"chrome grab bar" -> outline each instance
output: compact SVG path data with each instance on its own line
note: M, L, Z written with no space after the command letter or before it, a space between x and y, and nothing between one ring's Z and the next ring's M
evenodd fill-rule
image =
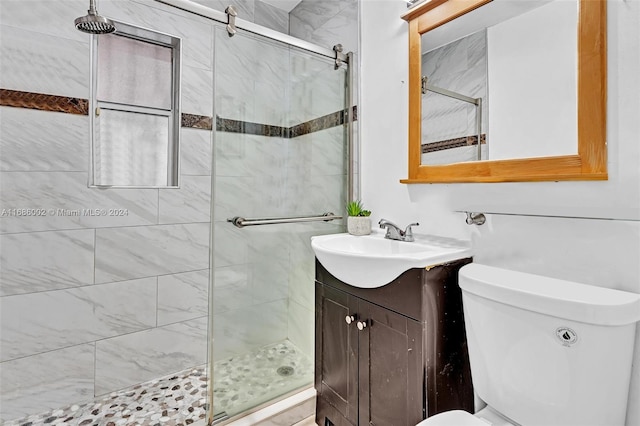
M331 212L327 212L322 215L318 216L289 217L277 218L248 219L237 216L226 220L239 228L247 226L265 225L272 224L295 223L319 221L324 221L326 222L338 219L342 219L342 216L335 215Z

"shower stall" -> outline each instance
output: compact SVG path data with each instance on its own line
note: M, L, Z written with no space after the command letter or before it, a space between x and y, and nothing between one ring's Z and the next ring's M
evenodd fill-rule
M113 35L87 35L74 30L73 21L82 11L79 1L45 2L35 9L24 1L3 1L0 18L2 67L0 115L0 419L6 425L70 424L87 425L224 424L301 390L313 388L314 256L310 246L310 236L343 231L343 208L353 193L351 54L314 45L243 20L187 1L99 1L100 13L117 26ZM117 99L101 99L118 91L128 96L127 81L108 95L94 95L101 74L128 76L117 67L138 63L124 58L104 72L99 49L121 48L104 37L119 37L117 23L126 23L128 37L139 43L141 31L151 31L154 44L179 46L180 59L168 59L178 78L169 86L177 98L167 107L130 106ZM159 170L175 170L168 184L126 185L126 172L148 171L163 150L166 157ZM164 121L179 135L179 144L152 150L146 145L173 132L148 128ZM127 47L126 58L142 51L144 67L171 57ZM46 27L36 25L33 14L50 17ZM139 75L153 81L153 66ZM171 113L178 114L179 129L172 128Z

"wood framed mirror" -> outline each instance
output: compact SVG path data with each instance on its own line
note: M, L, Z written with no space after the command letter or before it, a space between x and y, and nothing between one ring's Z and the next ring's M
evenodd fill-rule
M523 158L493 159L478 161L467 161L448 164L428 165L422 163L423 142L422 137L423 107L422 43L423 35L460 17L486 5L493 0L431 0L413 8L401 17L409 23L409 158L408 179L401 180L402 183L508 182L529 181L598 180L607 180L606 104L606 0L577 0L577 54L575 131L577 135L577 152L566 155L539 156ZM543 128L546 123L531 123L531 129ZM476 140L481 141L484 136L479 135Z

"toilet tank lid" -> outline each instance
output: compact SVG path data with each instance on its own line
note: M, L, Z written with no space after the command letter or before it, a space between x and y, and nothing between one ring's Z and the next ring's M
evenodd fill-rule
M547 277L533 274L519 272L473 263L461 267L459 274L459 285L463 291L508 305L556 317L592 324L613 326L629 324L640 320L640 295L633 293Z

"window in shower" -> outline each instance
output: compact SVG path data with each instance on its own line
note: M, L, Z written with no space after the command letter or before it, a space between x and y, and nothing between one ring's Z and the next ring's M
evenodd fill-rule
M179 105L180 42L179 38L117 22L118 31L114 34L93 36L93 50L92 167L90 186L127 187L178 187L178 168L180 116Z

